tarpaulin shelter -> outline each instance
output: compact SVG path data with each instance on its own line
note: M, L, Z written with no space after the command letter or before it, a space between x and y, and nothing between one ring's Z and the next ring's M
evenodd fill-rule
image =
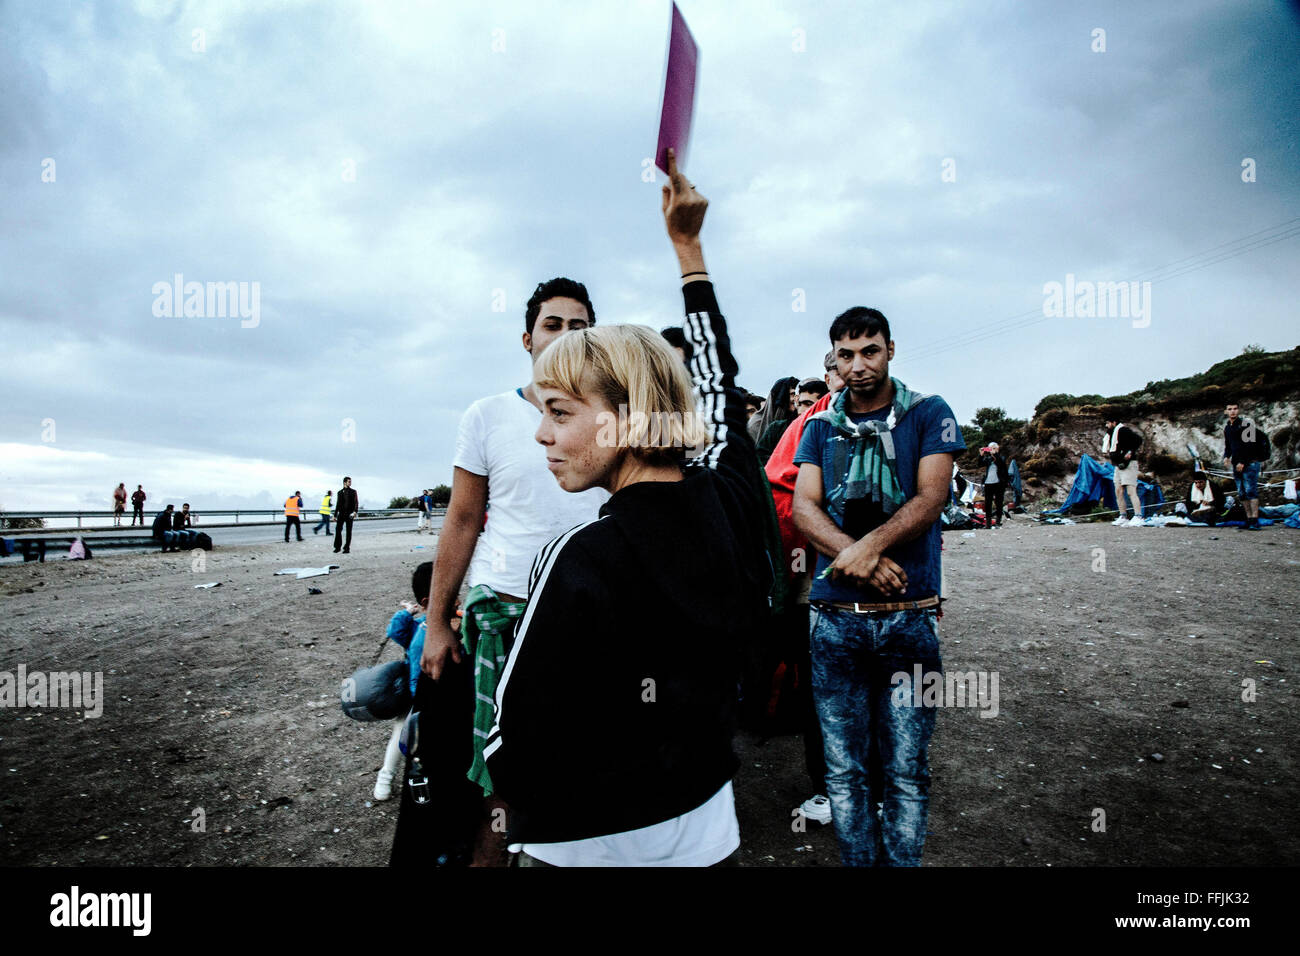
M1075 505L1086 502L1101 502L1111 509L1117 509L1114 487L1114 466L1108 462L1100 462L1085 454L1081 458L1074 482L1064 503L1060 508L1044 512L1044 514L1062 514L1071 511ZM1145 512L1165 502L1160 486L1139 479L1138 492Z

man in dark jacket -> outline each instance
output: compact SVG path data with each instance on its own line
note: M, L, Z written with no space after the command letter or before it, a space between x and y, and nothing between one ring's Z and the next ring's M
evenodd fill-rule
M1259 530L1259 503L1258 484L1262 466L1256 426L1250 419L1240 417L1238 404L1234 401L1226 406L1227 421L1224 431L1224 462L1231 470L1237 486L1238 496L1245 513L1245 530Z
M1009 474L1005 458L1000 453L998 442L992 442L981 450L980 467L984 477L985 527L989 528L1002 526L1004 497L1009 481Z
M334 548L334 553L350 553L350 545L352 536L353 522L359 508L357 492L351 487L351 478L346 476L343 480L343 487L339 492L335 508L336 526ZM344 530L346 524L346 540L344 536Z
M1112 417L1105 421L1107 433L1103 440L1102 451L1109 459L1114 467L1115 497L1119 514L1113 524L1120 526L1126 524L1139 525L1143 523L1143 509L1138 490L1138 469L1137 452L1143 440L1137 432ZM1133 517L1127 519L1124 490L1127 489L1132 506Z
M157 514L152 525L152 537L160 545L163 552L179 550L175 545L169 547L167 539L167 533L172 531L174 506L168 503L165 509Z
M143 491L142 485L138 485L136 491L131 495L131 500L133 507L133 514L131 526L135 526L137 519L142 527L144 520L143 507L148 495Z

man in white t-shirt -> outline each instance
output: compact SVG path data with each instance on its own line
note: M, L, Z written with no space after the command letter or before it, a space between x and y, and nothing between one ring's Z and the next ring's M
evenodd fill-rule
M529 376L528 385L473 402L461 420L456 446L452 491L438 543L422 662L422 671L437 679L447 659L462 661L461 638L449 627L462 582L470 587L462 630L477 664L476 687L481 713L476 713L475 761L469 775L490 795L492 786L480 753L491 721L496 676L508 653L514 621L524 609L531 566L539 548L571 528L594 519L609 494L597 488L574 495L563 491L547 468L545 452L534 439L543 414ZM556 278L538 285L527 305L522 343L534 363L548 346L563 333L595 324L595 315L585 285L570 279ZM506 863L504 836L499 827L504 805L489 797L474 862L487 865Z

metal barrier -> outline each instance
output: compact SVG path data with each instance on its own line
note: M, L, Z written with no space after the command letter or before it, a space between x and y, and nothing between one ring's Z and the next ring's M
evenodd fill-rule
M7 528L9 519L77 519L76 528L82 528L82 518L113 518L116 513L111 510L101 511L12 511L0 512L0 528ZM220 509L208 512L192 509L194 516L209 527L220 523L214 519L230 516L234 516L234 524L238 524L241 515L251 517L258 516L279 519L285 517L283 507L270 509ZM386 509L360 509L356 516L358 520L409 517L419 514L416 508ZM303 516L319 515L319 511L311 511L304 506ZM446 507L432 509L435 515L445 515ZM47 529L10 529L17 530L38 531ZM130 527L124 524L119 526L110 525L106 527Z

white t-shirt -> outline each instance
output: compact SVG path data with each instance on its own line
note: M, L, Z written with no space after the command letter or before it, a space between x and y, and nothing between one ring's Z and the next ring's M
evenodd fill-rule
M563 491L546 466L546 453L534 438L542 414L518 389L476 401L461 418L453 466L488 478L488 518L486 528L480 536L466 578L469 586L487 585L497 592L525 598L531 564L541 547L570 528L597 518L598 510L610 495L601 488L574 494Z
M509 847L511 852L522 851L553 866L666 867L707 867L719 862L739 848L739 827L735 812L732 782L728 781L715 795L699 807L675 818L632 831L568 842L537 844L515 844Z

